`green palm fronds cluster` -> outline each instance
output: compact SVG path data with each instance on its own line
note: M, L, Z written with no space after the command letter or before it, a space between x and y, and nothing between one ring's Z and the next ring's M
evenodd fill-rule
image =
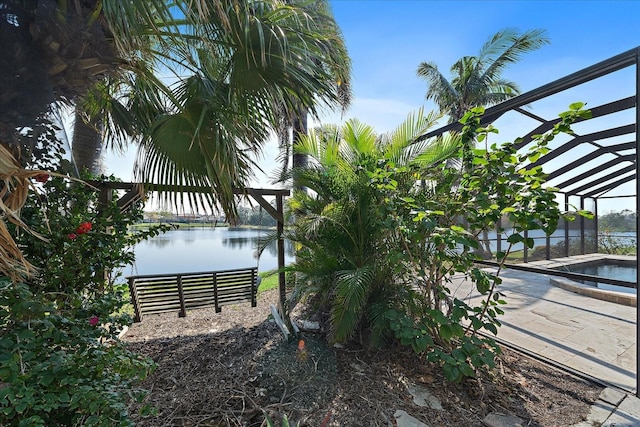
M289 201L290 214L296 218L288 237L298 245L297 259L292 268L300 275L299 285L307 292L316 293L330 308L332 340L343 341L350 337L362 327L376 327L387 309L403 302L410 285L406 278L407 271L399 270L390 250L398 245L397 230L390 226L380 206L387 202L372 183L372 175L380 168L412 167L417 169L441 163L456 154L460 147L456 137L416 142L436 121L437 115L418 112L410 115L405 122L388 135L377 136L372 127L355 120L348 121L343 127L327 126L313 131L306 137L302 137L297 149L311 158L306 167L292 169L291 176L299 183L308 188L309 192L296 192ZM405 183L392 183L400 187L400 191L423 191L409 174Z
M478 56L466 56L459 59L450 68L451 78L447 79L438 69L437 65L432 62L422 62L417 69L417 75L427 81L429 86L426 94L426 98L434 101L441 112L449 116L449 122L455 122L462 118L465 113L474 107L495 105L520 94L520 89L516 83L503 77L502 74L507 66L519 61L523 54L536 50L549 42L544 30L536 29L520 33L511 27L498 32L488 39L479 52Z

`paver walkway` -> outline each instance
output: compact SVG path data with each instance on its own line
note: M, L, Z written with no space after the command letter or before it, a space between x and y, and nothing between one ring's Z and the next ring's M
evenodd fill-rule
M548 276L512 270L502 272L503 283L499 286L508 304L502 307L506 313L498 319L504 324L499 330L498 338L615 386L634 393L636 386L636 308L605 301L577 294L551 285ZM454 283L453 289L457 297L470 303L477 302L479 297L473 290L471 283L459 277Z
M605 427L640 427L640 399L634 396L609 388L605 388L601 393L598 400L592 406L586 420L573 426L574 427L592 427L596 426Z

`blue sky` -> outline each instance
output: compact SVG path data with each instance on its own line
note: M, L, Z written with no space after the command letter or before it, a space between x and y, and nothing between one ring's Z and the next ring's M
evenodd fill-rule
M331 0L334 15L342 30L353 64L353 104L344 116L328 113L322 121L334 123L345 118L355 117L374 126L379 133L389 131L404 120L408 113L424 106L428 111L436 107L425 100L426 82L416 76L417 66L424 61L435 62L443 74L448 75L449 68L459 57L477 54L486 40L497 31L509 27L522 31L538 28L545 29L552 43L522 57L521 62L507 69L503 76L517 82L523 92L530 90L640 45L640 1L507 1ZM555 115L574 101L584 101L593 106L598 105L600 97L616 92L633 95L631 70L583 92L576 92L536 110ZM113 155L107 157L108 171L126 180L132 176L131 153L123 158ZM267 144L261 165L268 172L274 169L277 154L274 144ZM271 186L262 175L256 184L259 188Z
M334 0L332 4L334 15L343 32L353 64L354 105L349 115L353 114L383 130L388 130L401 121L409 111L425 105L428 110L435 107L424 100L427 83L416 76L417 66L424 61L434 61L447 76L449 67L459 58L466 55L476 55L485 41L501 28L512 27L522 31L537 28L546 30L552 43L523 57L522 61L506 70L505 76L519 84L522 91L527 91L622 52L640 45L640 1L394 1L368 1ZM389 114L390 107L403 109L398 116Z

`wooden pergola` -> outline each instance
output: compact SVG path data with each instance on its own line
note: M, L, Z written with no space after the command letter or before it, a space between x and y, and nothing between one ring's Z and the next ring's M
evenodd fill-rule
M289 189L282 189L234 188L234 194L252 197L264 210L277 221L277 248L278 270L279 308L282 315L286 317L286 293L285 274L283 270L285 266L285 244L282 236L284 231L284 197L291 195ZM126 209L133 203L142 199L146 192L160 191L178 193L208 193L212 190L207 187L165 185L161 186L157 184L144 183L99 181L86 181L92 186L99 190L99 204L106 204L113 201L113 190L124 190L125 194L118 198L117 204L122 210ZM275 208L263 197L272 195L277 200Z

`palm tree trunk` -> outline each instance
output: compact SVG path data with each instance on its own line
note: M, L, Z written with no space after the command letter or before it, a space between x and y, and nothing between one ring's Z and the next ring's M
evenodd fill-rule
M102 133L98 130L102 128L101 123L94 125L87 124L84 120L80 108L76 106L74 128L72 144L72 157L78 171L83 172L85 169L93 175L99 175L102 171Z
M293 168L305 167L307 165L308 161L307 155L303 154L297 153L295 148L298 143L300 135L306 135L308 130L308 122L307 120L308 112L306 108L301 108L293 120L293 155L292 160L293 164ZM293 187L294 191L306 191L306 188L302 187L299 183L293 181Z

